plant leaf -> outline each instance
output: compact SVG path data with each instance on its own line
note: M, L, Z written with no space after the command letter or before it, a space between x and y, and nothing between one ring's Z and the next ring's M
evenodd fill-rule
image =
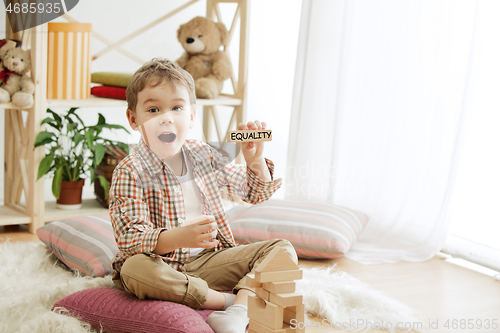
M72 121L67 125L68 132L74 131L78 126L78 124Z
M46 131L41 131L37 136L35 140L34 147L35 148L44 145L48 143L54 142L55 137L54 133L53 133Z
M51 113L54 118L55 122L56 121L59 126L59 128L62 128L62 118L56 113L50 109L47 109L47 112Z
M95 154L94 160L95 162L95 166L99 165L101 162L104 156L106 151L104 145L101 143L97 143L95 146L94 152Z
M91 184L93 183L96 176L95 170L94 168L90 168L90 176Z
M56 199L59 199L61 190L62 179L63 167L61 166L55 171L52 183L52 192Z
M54 121L55 120L49 117L46 117L41 123L41 125L48 123L50 123Z
M75 148L77 145L78 147L78 145L84 138L85 137L81 134L82 133L76 132L72 139L74 143Z
M101 186L103 187L104 191L104 199L106 199L108 198L109 190L108 188L109 184L107 180L104 176L100 175L99 174L98 179L99 181Z
M104 128L113 129L120 129L126 131L129 135L130 133L124 126L116 124L104 124L103 126Z
M72 108L71 110L70 108L70 113L72 110L72 115L74 115L78 120L83 127L85 127L85 125L83 121L78 115L79 114L75 114L77 113L73 111L76 111L77 108Z
M102 125L106 123L104 116L100 113L98 115L98 123L96 124L101 125Z
M54 159L52 155L46 155L41 161L39 165L37 177L37 180L49 172L52 166L52 163Z
M91 149L92 149L94 140L94 132L89 130L85 132L85 136L87 141L88 148Z

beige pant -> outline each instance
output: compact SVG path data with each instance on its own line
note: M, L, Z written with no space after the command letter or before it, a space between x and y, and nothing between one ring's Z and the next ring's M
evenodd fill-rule
M297 263L297 255L292 245L286 240L277 239L224 249L216 252L212 249L202 251L199 255L194 257L182 267L180 272L174 269L159 258L155 258L144 254L139 254L127 259L122 267L120 274L113 276L114 283L119 288L135 295L141 299L153 299L169 301L183 304L195 309L200 309L205 302L209 288L216 290L233 290L234 294L240 289L254 290L245 285L244 278L248 273L252 273L261 261L276 247L282 247L292 259Z

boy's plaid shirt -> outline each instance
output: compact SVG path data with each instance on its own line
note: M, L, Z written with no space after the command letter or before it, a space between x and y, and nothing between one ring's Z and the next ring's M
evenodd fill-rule
M133 255L143 253L161 258L176 270L189 260L189 249L178 249L165 255L161 256L152 253L156 246L160 232L181 226L185 219L184 202L180 183L169 167L156 156L142 140L115 169L109 193L110 201L109 210L116 242L120 251L114 259L112 264L115 272L119 272L125 260ZM186 140L183 150L192 162L194 180L201 191L204 210L204 214L214 216L218 226L218 235L219 243L215 250L235 246L234 238L228 224L219 193L220 189L226 187L229 193L241 197L244 202L255 204L268 200L281 185L281 179L265 182L259 179L248 167L232 163L208 145L197 140ZM265 159L272 177L275 164Z

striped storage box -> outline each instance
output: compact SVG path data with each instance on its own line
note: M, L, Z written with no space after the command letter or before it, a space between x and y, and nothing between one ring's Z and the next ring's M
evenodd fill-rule
M47 99L84 99L90 97L90 52L91 24L85 23L48 23L48 56L47 79Z

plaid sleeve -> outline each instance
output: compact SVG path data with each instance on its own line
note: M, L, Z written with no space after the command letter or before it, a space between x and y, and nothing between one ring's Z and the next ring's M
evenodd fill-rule
M115 239L118 247L121 252L126 255L133 255L143 253L151 253L155 249L160 232L165 229L155 227L149 218L149 209L147 204L143 198L143 189L140 179L129 168L117 168L113 174L112 184L109 191L110 201L109 210L111 219L113 226Z
M256 175L251 169L247 167L248 191L248 195L242 199L247 203L256 204L261 203L267 200L281 187L282 183L282 179L281 178L274 180L274 163L270 160L266 158L265 160L268 168L271 175L271 181L265 181L256 176Z
M272 161L265 159L267 165L271 176L271 181L266 182L256 176L254 172L244 165L237 165L222 156L218 152L214 151L212 153L213 164L215 167L215 174L219 187L226 187L229 194L235 195L247 203L256 204L266 201L281 187L282 180L278 179L274 180L274 165Z

